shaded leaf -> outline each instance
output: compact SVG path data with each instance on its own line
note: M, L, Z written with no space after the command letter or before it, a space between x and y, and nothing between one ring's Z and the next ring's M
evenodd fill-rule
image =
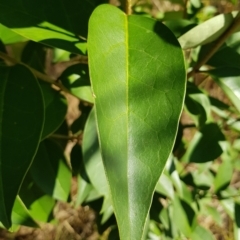
M83 0L79 1L71 0L66 0L59 2L58 0L46 1L37 0L33 2L30 2L26 0L0 0L0 22L26 38L36 41L41 41L48 45L64 49L73 52L80 53L86 49L85 44L81 37L87 38L88 20L92 12L97 5L103 3L105 0Z
M240 228L240 204L239 203L235 203L234 214L235 212L235 221L238 228Z
M41 143L38 150L31 167L30 172L33 179L40 188L47 194L51 196L56 199L63 201L67 201L70 190L71 177L71 173L67 165L66 166L66 161L61 148L53 141L47 139Z
M92 108L93 107L83 105L81 101L80 103L80 109L81 113L80 117L73 122L71 126L71 130L73 133L73 134L77 133L81 131L83 131L83 130L85 126L86 121L90 112Z
M236 67L240 68L240 32L236 32L230 36L216 53L211 57L207 63L209 65L216 67ZM199 54L199 59L203 58L206 53L214 46L215 42L211 43L213 44L206 44L208 45L202 47Z
M64 120L67 112L67 102L64 96L60 94L61 93L57 91L52 88L51 88L50 84L44 83L45 82L40 82L40 86L43 94L45 106L45 121L42 135L42 139L44 139L48 136L54 132L60 127Z
M44 120L44 105L41 91L37 80L29 69L21 65L17 65L13 67L6 67L0 66L0 117L1 121L0 126L0 160L1 166L0 170L1 174L1 178L0 183L2 187L0 189L0 220L8 229L11 225L11 221L10 218L13 205L19 189L25 175L30 165L37 150L42 132Z
M202 163L214 160L215 159L221 155L223 151L219 143L225 140L225 138L223 134L217 125L213 123L208 123L210 124L205 125L201 130L194 135L194 137L190 143L186 152L182 159L183 161L199 163Z
M181 112L185 89L185 72L182 51L175 37L164 25L149 18L131 15L127 16L117 8L109 5L102 5L95 10L90 19L88 42L90 73L95 100L97 121L101 150L105 168L111 192L114 209L118 223L121 239L142 240L154 189L172 149L177 131L179 116Z
M176 20L169 20L164 22L164 23L174 34L177 38L179 37L191 29L196 26L196 24L188 20L183 19L180 19Z

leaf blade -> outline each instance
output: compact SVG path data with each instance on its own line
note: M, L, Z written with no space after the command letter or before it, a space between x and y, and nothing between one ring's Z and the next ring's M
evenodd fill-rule
M120 231L121 239L134 239L138 240L143 238L146 223L153 192L158 179L172 148L176 133L179 116L182 109L183 98L185 91L185 72L182 54L179 44L173 35L165 26L150 19L137 16L127 16L116 8L108 5L102 5L96 9L90 19L88 43L89 55L90 73L95 99L98 129L104 164L112 195L112 200ZM165 61L168 50L175 57ZM174 100L180 104L175 105L171 94L175 95ZM179 70L178 74L175 73L175 68ZM173 69L168 65L174 64ZM103 28L98 28L100 23ZM151 39L151 46L148 44Z
M0 67L0 117L1 121L0 126L0 154L1 170L0 211L0 220L8 229L11 225L10 216L14 201L22 181L28 169L37 150L42 132L44 120L44 105L41 91L37 81L33 74L25 67L20 65L17 65L13 67ZM9 182L11 182L11 187L7 186Z

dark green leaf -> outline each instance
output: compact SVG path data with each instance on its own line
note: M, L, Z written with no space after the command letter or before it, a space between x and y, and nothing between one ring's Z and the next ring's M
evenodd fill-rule
M76 144L72 149L71 153L70 154L70 159L71 163L72 171L74 174L75 175L79 173L81 168L81 165L83 165L83 158L82 149L80 145L78 144Z
M62 95L57 91L52 88L50 84L42 82L40 82L40 86L43 94L45 106L45 121L42 135L42 139L44 139L55 131L60 127L64 120L67 112L67 103L65 97Z
M37 150L42 133L42 131L44 120L44 106L42 94L37 80L29 69L21 65L17 65L13 67L4 67L0 66L0 117L1 121L0 126L0 157L1 169L0 167L1 176L0 185L1 183L0 194L1 198L0 205L0 220L8 229L11 225L10 217L14 201L24 177L30 165Z
M209 65L216 67L236 67L240 68L240 31L236 33L232 34L226 41L223 45L210 59L207 63ZM215 42L212 43L202 47L199 56L200 59L206 55L209 50L214 46Z
M173 32L176 37L179 37L188 31L192 28L196 26L196 24L188 20L183 19L179 19L177 20L173 20L165 21L164 24Z
M64 156L63 151L54 141L45 139L40 145L37 153L30 169L31 176L38 186L47 194L51 196L56 199L63 201L67 201L68 195L69 197L71 178L71 173L67 165L66 166L66 161Z
M235 221L238 228L240 228L240 204L239 203L235 203L235 212L234 210L235 214Z
M73 52L79 53L83 41L81 37L87 38L88 20L94 8L99 4L104 2L104 0L80 0L82 1L68 0L61 1L55 0L49 1L35 0L34 2L30 2L27 0L0 0L0 22L26 38L36 41L41 41L48 45L64 49Z
M187 151L181 160L189 162L202 163L214 160L215 159L221 155L223 151L219 143L220 141L224 141L225 139L224 135L223 134L217 125L213 123L209 123L202 128L201 131L196 133L193 138L188 147Z
M109 5L101 5L94 12L90 19L88 42L90 72L95 99L97 120L102 156L111 191L112 200L119 228L121 239L139 240L143 238L144 229L146 225L147 217L154 189L172 149L177 131L179 116L182 110L182 105L185 92L185 72L182 51L177 40L169 29L161 23L149 18L131 15L127 16L117 8Z

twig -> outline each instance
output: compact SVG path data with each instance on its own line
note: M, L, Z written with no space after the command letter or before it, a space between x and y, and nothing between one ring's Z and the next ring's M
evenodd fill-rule
M194 75L196 71L197 71L212 57L223 44L229 36L231 36L236 30L240 25L240 11L235 18L233 22L230 26L216 41L214 45L206 55L198 62L188 74L187 77L188 79Z
M131 15L132 12L131 7L131 0L123 0L121 1L123 8L124 12L128 15Z
M77 135L72 135L70 136L58 134L53 134L48 137L58 139L68 140L72 140L71 141L75 140L79 140L81 136L81 134Z

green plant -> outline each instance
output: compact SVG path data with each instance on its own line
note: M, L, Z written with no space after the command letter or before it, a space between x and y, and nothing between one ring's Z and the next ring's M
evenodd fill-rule
M191 239L213 239L213 235L200 220L209 214L217 228L223 226L219 212L213 206L220 206L222 212L231 219L236 240L239 232L239 191L237 186L239 167L239 134L240 87L239 83L240 67L239 37L240 15L237 11L213 16L217 10L204 5L200 0L170 1L179 8L174 12L158 10L154 15L153 5L135 3L132 7L129 1L122 1L120 6L124 11L108 4L104 0L38 1L33 2L0 0L0 177L0 222L7 228L23 225L35 227L41 222L47 222L56 200L73 202L76 206L87 203L99 213L99 233L108 232L108 239L135 240L146 239L180 239L184 237ZM72 120L67 113L69 95L79 99L79 116ZM72 174L78 180L78 189L76 200L69 198ZM206 79L222 94L220 99L210 87L205 85ZM76 142L69 152L64 151L70 140ZM162 19L156 20L148 15Z

